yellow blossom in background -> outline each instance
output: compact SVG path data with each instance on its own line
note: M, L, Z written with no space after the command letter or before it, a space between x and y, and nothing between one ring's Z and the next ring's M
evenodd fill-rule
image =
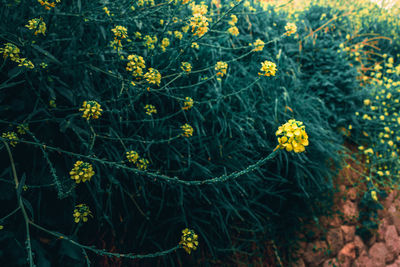
M193 35L200 37L201 37L206 33L207 33L209 28L208 27L209 23L208 22L208 18L203 15L199 14L194 14L190 19L190 25L192 29Z
M139 158L139 154L135 151L131 150L133 151L130 151L126 152L126 156L129 162L136 163Z
M289 152L293 150L296 153L300 153L305 151L305 147L309 145L308 136L305 130L305 127L302 122L292 119L280 126L276 132L276 136L278 136L278 140L279 144L277 147L281 149L285 149Z
M38 0L39 3L47 10L52 10L50 9L55 7L55 2L51 2L51 3L47 1ZM61 1L56 1L59 2Z
M187 228L182 231L181 241L179 243L185 251L189 254L190 254L192 250L196 250L198 246L198 236L194 231Z
M29 125L25 123L23 124L21 124L17 126L17 132L20 134L26 134L26 131L29 131Z
M18 66L21 66L22 68L22 66L27 68L32 69L34 68L34 64L29 60L25 58L21 58L16 61L18 64Z
M148 49L153 50L155 47L155 45L154 45L158 40L156 36L150 37L152 36L146 35L144 37L143 36L144 44Z
M377 194L377 192L373 190L372 192L371 190L371 196L374 201L378 201Z
M296 33L297 29L297 27L295 23L287 23L285 27L286 33L285 31L284 35L289 36L295 33Z
M103 7L103 9L107 16L110 16L110 12L107 7Z
M147 159L143 158L142 158L138 160L136 164L136 165L139 170L146 170L148 166L149 162Z
M188 62L182 62L181 64L181 68L184 72L189 73L191 72L192 68L191 64Z
M187 26L184 26L181 28L182 32L187 33L189 29L189 25L185 25Z
M4 132L6 133L2 133L2 138L7 139L10 145L14 147L15 147L18 142L19 139L16 133L14 132Z
M79 204L75 206L75 207L73 215L75 223L83 222L87 222L88 220L88 216L93 217L93 216L89 208L86 204Z
M148 71L144 76L146 80L149 84L157 84L159 86L161 82L161 75L158 70L151 68L150 67Z
M181 38L182 40L182 36L183 38L182 32L178 31L175 31L174 34L175 37L180 40Z
M135 55L130 55L127 57L128 61L126 68L126 70L132 72L132 75L136 77L142 76L143 74L143 70L145 67L145 62L143 58L143 57Z
M225 74L226 76L228 65L226 62L219 61L215 66L215 70L217 71L216 75L219 77L223 77Z
M12 61L17 61L19 58L20 49L15 45L11 43L5 43L4 46L4 48L0 48L0 53L4 54L3 55L4 60L5 59L9 56Z
M229 34L234 35L232 36L237 36L239 35L239 31L237 27L235 26L230 27L228 30L227 30Z
M199 46L197 42L193 42L191 45L192 48L199 49Z
M181 128L183 131L182 135L186 137L191 137L193 134L193 129L191 125L190 127L190 125L186 123L187 124L182 125Z
M75 181L77 184L81 182L83 182L90 181L91 177L96 173L94 173L92 165L86 162L81 161L77 161L74 165L73 169L70 172L71 179L75 180Z
M183 105L182 110L188 110L192 108L193 107L193 103L194 103L193 99L189 97L185 97L184 106Z
M267 60L261 63L262 66L260 70L264 73L257 73L261 76L275 76L277 69L276 64L270 61Z
M86 120L94 119L98 119L101 114L102 110L100 105L98 102L94 101L84 101L82 105L82 108L79 109L79 111L83 111L83 113L82 117L88 119Z
M146 114L150 115L158 113L157 112L157 108L156 110L155 106L147 104L144 108L146 112Z
M167 51L166 50L166 46L167 48L170 44L170 40L167 38L163 38L161 42L161 47L163 52Z
M36 31L34 33L34 35L41 34L45 35L46 29L46 25L42 18L39 19L35 18L30 20L29 20L27 25L24 26L28 28L28 29Z
M228 22L228 24L232 26L236 25L236 24L238 20L237 16L233 14L231 16L231 21Z
M123 26L119 26L119 25L114 28L110 30L114 33L114 38L118 40L120 40L124 39L128 37L127 30L127 28Z
M256 52L258 51L262 51L264 47L265 43L262 40L258 39L252 44L249 45L253 46L254 46L254 47L252 51Z

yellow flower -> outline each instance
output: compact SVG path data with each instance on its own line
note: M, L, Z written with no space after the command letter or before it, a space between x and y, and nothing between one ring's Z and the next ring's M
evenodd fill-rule
M161 75L158 70L151 68L150 67L148 71L144 76L145 78L149 84L157 84L159 86L161 82Z
M140 170L146 170L148 166L149 162L147 159L143 158L141 158L141 160L140 158L136 164L137 168Z
M192 68L191 64L188 62L182 62L181 64L181 68L184 72L189 73L191 72Z
M232 14L231 17L231 21L228 22L229 25L233 26L237 23L238 19L236 15Z
M0 53L3 53L3 57L5 60L8 56L13 61L17 61L19 58L20 49L15 45L11 43L5 43L4 46L4 48L0 48Z
M190 25L192 29L191 31L195 33L192 34L199 37L201 37L206 33L208 32L208 27L209 23L208 22L208 18L203 15L199 14L194 14L190 19Z
M129 162L136 163L139 158L139 154L135 151L131 150L133 151L130 151L126 152L126 156Z
M181 126L181 128L183 131L182 135L185 137L189 137L193 135L193 129L191 125L190 127L190 125L186 123L186 124Z
M144 44L148 49L152 50L156 47L154 45L158 40L157 36L154 36L152 37L148 35L146 35L142 38L144 39Z
M162 42L161 43L161 47L163 52L167 51L166 50L166 46L167 48L170 44L170 42L168 38L163 38Z
M15 61L20 64L18 64L18 66L22 66L27 68L32 69L34 68L34 64L31 61L26 59L27 58L20 58Z
M377 194L377 192L373 190L372 192L371 190L371 196L373 200L378 201Z
M19 139L16 133L14 132L5 132L7 133L2 133L2 138L7 139L10 145L14 147L15 147L18 142Z
M74 167L70 172L71 179L75 180L75 181L77 184L81 182L83 182L90 181L91 177L95 174L93 170L93 168L91 164L81 161L77 161L74 165Z
M264 73L257 73L261 76L275 76L277 69L276 64L270 61L267 60L261 63L262 66L260 70Z
M181 108L184 110L188 110L193 107L193 103L194 103L192 98L188 97L186 97L184 102L184 106Z
M277 147L281 149L285 149L289 152L293 150L296 153L300 153L305 151L305 147L309 145L308 136L305 130L305 127L302 122L292 119L280 126L276 132L276 136L280 136L278 138L279 145Z
M367 106L371 104L371 101L369 99L365 99L363 102L365 106L366 105Z
M107 7L103 7L104 12L108 15L106 16L110 16L110 12Z
M237 27L235 26L233 26L228 29L228 33L234 36L238 36L239 35L239 31Z
M199 46L197 42L193 42L191 45L192 48L199 49Z
M132 75L136 77L142 76L143 74L143 70L145 67L145 62L143 58L143 57L135 55L130 55L126 58L129 60L126 67L126 70L132 72Z
M75 223L79 223L80 221L87 222L88 220L88 216L93 217L93 216L89 208L86 204L79 204L75 206L74 212L73 214Z
M38 19L36 18L28 21L28 25L26 25L24 26L31 30L35 30L34 35L36 35L39 33L45 35L46 29L46 25L42 18Z
M94 119L98 119L101 114L102 110L100 105L98 102L94 101L84 101L82 106L83 107L79 109L79 111L83 111L83 113L82 117L88 119L86 120Z
M258 39L252 44L249 45L255 46L254 47L252 51L256 52L258 51L262 51L264 47L265 43L262 40Z
M17 126L17 132L20 134L26 134L26 131L29 131L29 127L28 124L24 123L25 124L21 124Z
M295 23L287 23L285 27L286 32L283 34L289 36L295 33L296 33L297 29L297 27Z
M157 108L156 110L155 106L151 105L147 105L143 108L146 110L146 114L150 115L158 113L157 112Z
M183 36L181 32L179 31L175 31L174 34L175 37L180 40L180 38L181 40Z
M187 228L183 230L182 231L181 241L179 243L185 251L189 254L190 254L192 250L196 250L199 244L198 241L198 236L194 231Z
M224 77L222 76L226 75L227 70L228 66L229 65L225 62L219 61L215 66L215 70L217 71L216 75L220 77Z
M127 28L123 26L119 26L119 25L117 26L111 30L114 34L114 37L117 41L118 40L124 39L128 37L127 30Z
M55 3L53 2L51 3L47 1L39 0L38 1L46 10L50 10L50 9L55 7Z

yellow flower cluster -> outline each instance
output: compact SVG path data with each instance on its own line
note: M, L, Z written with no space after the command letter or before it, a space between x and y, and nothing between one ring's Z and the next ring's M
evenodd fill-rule
M192 68L191 64L188 62L182 62L181 64L181 68L184 72L189 73L191 72Z
M73 215L75 223L83 222L87 222L88 220L88 216L93 217L93 216L89 208L86 204L79 204L75 207Z
M55 7L55 3L57 2L58 3L62 2L60 0L56 0L56 2L51 2L40 0L37 1L47 10L52 10L50 9Z
M143 57L135 55L130 55L127 57L128 61L126 68L127 71L132 72L132 75L135 77L139 77L143 75L143 70L145 67L145 62L143 58Z
M144 108L146 112L146 114L150 115L158 113L157 112L157 108L156 110L155 106L147 104Z
M254 46L254 47L252 51L256 52L258 51L262 51L264 47L265 43L262 40L258 39L252 44L249 45L253 46Z
M94 119L98 119L101 114L102 111L101 106L98 102L94 101L84 101L82 106L83 107L79 109L79 111L83 111L83 113L82 117L88 119L86 120Z
M161 75L158 70L151 68L149 68L147 74L146 72L144 76L146 80L149 84L157 84L155 85L159 86L161 82Z
M148 166L149 162L148 160L144 158L140 158L136 164L137 168L140 170L146 170Z
M103 9L107 16L110 16L110 12L107 7L103 7Z
M7 139L9 142L11 146L15 147L18 142L19 139L16 133L14 132L5 132L7 133L2 133L2 138Z
M285 27L286 33L285 31L284 35L289 36L297 32L297 27L295 23L287 23Z
M175 38L179 39L180 41L183 37L183 36L182 32L178 31L174 31L174 34Z
M182 231L181 241L179 243L185 251L189 254L190 254L192 250L196 250L199 244L198 240L198 236L194 231L187 228L183 230Z
M140 158L139 154L135 151L131 150L131 151L126 152L126 156L129 162L130 162L137 165L135 166L140 170L146 170L149 164L149 162L148 160L144 158Z
M17 126L17 131L18 133L24 135L22 134L26 134L26 131L29 131L29 125L25 123L23 124L21 124Z
M229 34L234 35L232 36L236 36L239 35L239 31L237 27L235 26L238 20L237 16L233 14L231 16L231 21L228 22L228 23L231 27L227 30Z
M305 130L305 127L302 122L292 119L280 126L276 132L276 136L279 136L278 139L279 144L277 148L284 149L289 152L293 150L293 151L297 153L305 152L305 146L309 146L308 136Z
M19 64L17 65L19 66L23 66L27 68L32 69L34 68L34 64L29 60L28 60L25 58L20 58L19 53L20 53L20 49L15 45L11 43L5 43L4 46L4 48L0 48L0 53L2 53L5 59L9 57L11 60Z
M74 167L70 172L71 179L75 180L75 181L78 185L81 181L82 182L90 181L91 177L95 174L93 170L93 168L91 164L81 161L77 161L74 165Z
M193 42L191 45L191 48L199 49L199 46L197 42Z
M122 42L121 44L122 39L126 39L128 36L127 32L127 28L119 25L110 30L114 33L114 40L110 42L110 46L114 48L112 49L119 51L122 47Z
M196 36L201 37L206 33L208 32L208 27L209 23L208 22L208 18L204 16L207 12L207 6L203 4L197 5L193 4L191 5L192 13L192 18L191 16L189 25L191 26L193 34Z
M135 151L131 150L131 151L126 152L126 156L129 162L131 162L135 164L139 158L139 154Z
M378 201L377 192L373 190L372 192L371 190L371 197L374 201Z
M276 64L270 61L267 60L261 63L262 66L260 70L263 71L258 73L261 76L275 76L277 69Z
M215 70L217 71L216 75L219 77L224 77L222 76L226 75L227 70L228 66L229 65L225 62L219 61L215 66Z
M193 129L191 125L190 127L190 125L186 123L187 124L182 125L181 128L183 131L182 136L187 137L191 137L193 134Z
M170 45L170 41L169 39L165 37L165 38L162 39L161 44L161 48L163 52L165 52L167 47Z
M24 26L31 30L35 30L34 35L41 34L45 35L46 29L46 25L42 18L39 19L36 18L29 20L27 25Z
M193 103L194 103L193 99L189 97L186 97L184 103L184 107L183 105L182 110L188 110L193 107Z
M158 40L157 36L154 36L152 37L148 35L146 35L142 38L144 39L144 44L149 50L153 50L155 47L155 45L154 45Z

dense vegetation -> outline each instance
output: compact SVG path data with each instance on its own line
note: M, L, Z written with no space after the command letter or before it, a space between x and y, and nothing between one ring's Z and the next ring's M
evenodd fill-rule
M268 241L275 253L271 264L280 262L279 252L286 255L297 243L296 235L305 222L330 213L334 176L341 166L345 140L357 143L371 174L364 180L368 187L363 200L371 208L363 218L366 233L372 226L369 219L376 211L387 187L395 188L399 173L399 102L400 82L398 18L374 4L361 2L344 11L342 6L323 1L300 8L285 4L245 1L215 1L197 2L190 0L160 1L49 1L1 0L0 45L0 110L1 144L0 197L3 207L0 216L0 260L10 266L34 265L41 266L105 266L205 264L229 258L233 253L255 254L254 247ZM372 7L374 16L363 11Z

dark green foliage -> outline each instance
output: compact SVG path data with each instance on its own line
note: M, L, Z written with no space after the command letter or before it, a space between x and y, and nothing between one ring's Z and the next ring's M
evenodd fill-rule
M199 40L200 50L190 48L189 33L180 41L168 35L167 31L179 30L181 25L169 24L173 16L183 19L191 15L185 6L169 4L156 8L130 10L130 1L113 2L108 6L114 17L105 16L102 1L64 1L48 12L37 3L22 2L0 9L1 44L11 42L19 46L23 55L34 62L36 69L28 71L7 60L3 63L0 79L0 112L2 132L11 131L20 123L28 123L30 130L12 151L19 179L26 177L27 191L21 191L30 218L39 225L61 233L78 242L122 253L146 254L170 249L179 243L182 228L191 228L199 235L200 249L218 258L236 251L250 251L251 244L265 238L291 246L303 219L326 213L330 203L332 168L339 160L337 151L341 149L341 139L334 128L346 121L353 110L354 71L343 57L337 54L338 34L330 31L317 37L315 46L311 38L306 38L305 26L318 27L314 19L299 25L299 37L282 37L287 20L286 15L271 10L240 16L249 9L240 5L233 9L224 6L213 19L212 31ZM253 171L226 181L195 185L178 181L203 181L244 169L270 154L278 144L275 134L276 128L291 118L304 122L310 141L305 153L297 154L279 151L275 158ZM85 265L84 255L79 247L58 240L32 226L33 251L36 264ZM132 77L125 69L127 61L119 58L130 54L143 56L147 66L158 69L164 78L159 88L138 82L137 86L130 86ZM2 242L18 240L20 246L7 249L9 260L18 265L25 256L23 217L18 213L3 222ZM2 168L0 194L4 208L1 216L8 214L16 204L11 169L5 147L1 144ZM76 185L68 175L77 159L91 162L96 173L90 182ZM164 54L159 48L149 51L133 36L136 31L157 36L159 43L167 35L171 40L171 45ZM133 43L125 43L120 55L107 44L114 38L111 29L117 25L126 26ZM101 117L88 123L78 110L84 100L96 100L104 111ZM81 226L75 224L72 216L75 204L87 203L95 217ZM46 37L34 36L24 26L29 18L42 16L48 27ZM150 162L147 172L138 172L133 164L126 163L125 152L133 149ZM197 250L189 258L180 251L161 258L161 265L174 265L178 262L202 258ZM220 17L228 11L238 15L240 36L233 38L225 33L230 15ZM262 62L266 60L276 62L278 69L276 77L257 77ZM216 61L228 61L228 74L219 81L214 77ZM263 51L252 53L247 45L259 38L267 44ZM183 60L192 63L193 73L176 78ZM188 122L194 129L193 137L181 138L180 126ZM183 99L188 96L196 101L190 111L181 111ZM143 109L146 104L153 104L159 112L151 117ZM95 266L105 259L88 252ZM159 259L136 262L155 264ZM168 26L159 26L162 17ZM39 68L41 62L48 64L47 68ZM304 16L315 13L312 8ZM54 99L57 107L48 104ZM317 8L319 13L330 11ZM194 71L211 67L201 72ZM299 51L300 40L303 48Z

